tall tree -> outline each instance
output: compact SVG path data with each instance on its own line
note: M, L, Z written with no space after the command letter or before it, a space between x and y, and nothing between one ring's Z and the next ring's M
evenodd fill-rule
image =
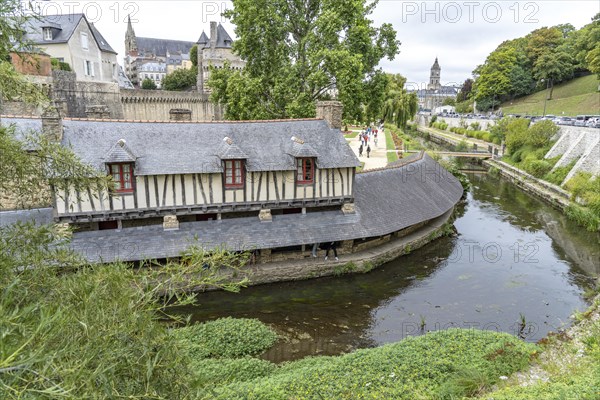
M563 51L551 51L544 53L539 57L534 65L533 73L536 78L541 81L542 79L546 82L546 86L550 88L547 98L548 100L552 100L553 87L555 82L559 82L567 78L572 77L573 71L573 61L571 56L567 53Z
M408 93L404 87L406 82L406 78L399 74L387 74L388 86L385 95L385 102L382 111L382 119L387 122L392 122L401 128L405 127L407 122L415 115L418 109L418 100L415 93Z
M465 101L469 99L471 95L473 84L473 80L469 78L470 79L466 79L457 95L457 99L456 100L457 102L461 102Z
M370 114L381 99L376 97L374 104L368 105L372 92L382 84L381 71L376 67L382 58L394 59L400 44L396 39L396 32L389 23L376 28L368 17L378 3L365 0L233 0L233 8L224 13L236 27L235 31L238 38L234 43L234 51L248 63L243 71L221 70L211 74L208 85L212 88L212 100L226 105L226 118L237 119L249 116L255 118L281 118L314 116L314 102L320 99L336 97L345 105L344 116L353 119L361 116L364 104ZM252 110L242 110L239 106L240 101L253 104ZM246 94L245 87L253 88Z

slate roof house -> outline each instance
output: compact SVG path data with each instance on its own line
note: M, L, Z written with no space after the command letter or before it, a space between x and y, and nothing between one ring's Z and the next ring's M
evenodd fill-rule
M262 261L310 256L310 246L317 242L341 241L341 251L352 252L379 241L384 241L451 212L463 193L460 183L425 154L392 165L388 168L357 174L356 169L360 164L341 133L341 105L336 102L320 102L317 111L317 119L197 123L187 122L144 122L72 119L57 121L11 117L2 117L2 124L14 124L22 132L32 129L42 130L69 146L85 162L112 176L115 186L110 192L96 190L56 192L54 208L31 212L0 213L0 225L22 218L48 221L50 212L55 221L69 223L77 228L71 246L92 261L159 259L180 256L196 237L207 249L225 244L230 249L259 250Z
M71 68L76 74L77 80L84 81L118 82L118 73L117 54L95 26L87 20L84 14L65 14L61 15L50 15L39 18L33 18L29 20L24 28L25 32L25 39L49 55L69 64Z

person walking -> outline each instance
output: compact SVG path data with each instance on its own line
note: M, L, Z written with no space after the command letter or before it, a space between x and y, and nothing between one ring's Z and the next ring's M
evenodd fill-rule
M370 155L371 150L370 145L367 145L366 151L367 155L367 159L368 157L369 159Z
M362 157L363 149L363 144L361 144L358 150L359 154L359 157Z
M332 242L327 245L326 250L325 260L328 260L329 251L332 250L333 250L334 256L336 261L339 261L337 251L337 247L336 242Z

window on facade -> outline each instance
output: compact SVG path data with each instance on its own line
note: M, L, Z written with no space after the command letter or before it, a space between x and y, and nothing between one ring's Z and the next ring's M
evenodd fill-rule
M300 184L312 184L314 181L314 159L310 158L297 158L297 177L296 181Z
M88 50L88 37L87 33L81 32L81 43L82 47L84 50Z
M52 31L51 28L43 28L43 32L44 40L45 40L49 41L53 39Z
M244 160L225 160L225 188L242 188L244 184Z
M115 191L118 193L129 193L133 192L133 181L134 177L133 172L133 164L129 163L121 163L117 164L109 164L109 173L112 177L113 181L115 185Z
M84 62L84 72L86 76L94 76L94 70L92 61L86 60Z

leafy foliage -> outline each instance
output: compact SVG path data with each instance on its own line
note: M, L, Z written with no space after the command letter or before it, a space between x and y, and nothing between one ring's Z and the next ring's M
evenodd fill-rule
M234 358L257 354L271 347L277 339L277 335L267 326L255 319L235 319L229 317L172 330L172 334L194 359L209 358Z
M277 399L296 398L388 398L401 399L434 398L443 382L454 376L461 369L467 368L480 370L490 385L496 383L499 376L508 374L526 366L538 348L534 345L524 343L512 336L495 332L451 329L421 336L408 338L396 343L377 348L358 351L338 357L313 357L285 364L267 377L245 382L236 382L214 388L209 397L223 399L248 397Z
M51 58L51 65L53 70L72 71L71 67L68 63L55 58Z
M178 69L167 75L163 78L161 87L165 90L182 91L186 90L190 90L196 84L197 76L197 70L195 67L190 69Z
M385 101L383 107L382 121L392 123L402 129L406 127L407 122L414 117L418 109L418 100L415 93L408 93L404 87L406 78L399 74L393 75L388 73L388 85L385 94Z
M157 88L157 86L153 80L149 78L145 78L142 82L141 88L147 90L156 90Z
M212 101L226 105L226 119L252 119L307 117L314 116L315 101L336 96L344 105L344 119L360 121L364 119L363 104L370 114L379 107L381 88L385 83L381 70L377 68L379 61L385 57L392 60L398 52L399 43L396 39L396 33L389 23L376 28L368 17L377 3L360 0L347 0L335 2L320 0L301 2L289 0L235 0L233 9L226 11L225 15L236 26L235 31L238 38L233 44L234 50L248 63L242 72L224 68L212 71L208 84L212 88Z
M503 42L489 55L484 64L478 66L473 72L475 79L473 90L478 109L484 111L503 102L549 87L548 99L552 98L553 85L572 78L575 72L588 70L599 74L600 61L600 13L593 18L591 23L578 30L569 24L538 28L524 37ZM464 101L463 96L459 95L459 101Z

